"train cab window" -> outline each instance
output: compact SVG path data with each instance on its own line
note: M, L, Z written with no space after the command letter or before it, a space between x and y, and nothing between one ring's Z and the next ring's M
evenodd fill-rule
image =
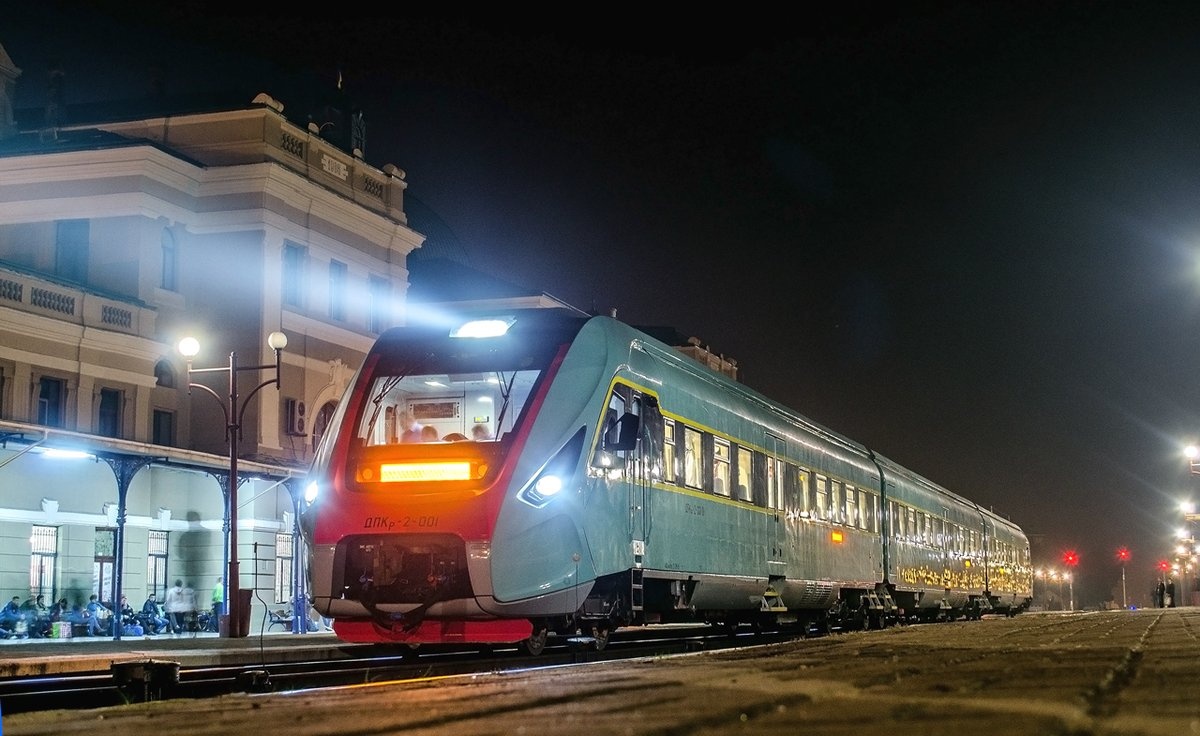
M691 488L703 489L702 461L703 457L702 440L702 433L697 429L684 425L683 429L684 475L684 485Z
M852 527L856 527L860 525L858 505L858 496L857 489L851 485L845 485L846 509L846 524Z
M663 417L663 443L662 460L664 476L663 480L667 483L674 484L678 483L678 471L676 451L676 423L673 419Z
M753 485L752 480L753 474L751 449L739 446L736 450L736 461L735 465L736 487L733 496L736 500L749 501L753 500L752 491Z
M815 498L814 517L821 519L829 519L829 502L828 479L825 475L817 474L815 477Z
M664 475L662 456L664 440L663 419L656 396L635 394L633 405L634 413L640 417L643 442L640 454L640 460L648 471L652 481L661 482Z
M730 444L728 440L718 437L714 437L713 448L713 492L718 495L730 496Z

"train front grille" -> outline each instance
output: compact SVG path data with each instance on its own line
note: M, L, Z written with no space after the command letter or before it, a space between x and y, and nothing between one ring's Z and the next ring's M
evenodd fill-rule
M426 604L436 601L472 596L463 541L454 535L417 534L413 535L358 535L345 538L338 545L335 566L342 579L335 587L334 594L344 599L360 601L369 606L392 604Z

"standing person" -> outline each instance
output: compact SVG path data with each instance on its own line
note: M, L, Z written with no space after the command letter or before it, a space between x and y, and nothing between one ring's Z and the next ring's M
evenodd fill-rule
M182 580L177 579L172 588L165 594L164 607L172 632L177 635L183 632L184 628L186 611L187 611Z
M198 615L199 607L196 593L191 583L187 582L183 588L183 597L185 608L185 619L188 623L187 627L194 632L200 627L192 625L198 622Z
M1160 608L1164 607L1166 587L1164 581L1160 579L1157 583L1154 593L1154 608Z
M1177 607L1176 596L1176 587L1173 579L1168 579L1166 583L1164 602L1164 607Z
M423 426L417 420L411 410L405 409L399 416L398 423L401 433L400 442L421 442Z
M223 578L219 576L212 590L211 599L211 607L212 613L207 630L211 632L217 632L219 617L222 611L224 599L224 589Z

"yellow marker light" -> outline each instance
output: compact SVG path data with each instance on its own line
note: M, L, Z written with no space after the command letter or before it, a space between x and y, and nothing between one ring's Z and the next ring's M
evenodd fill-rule
M380 468L380 481L387 482L436 481L461 480L471 480L471 463L464 461L456 462L396 463L382 464Z
M831 541L836 544L840 544L844 541L844 537L843 533L839 530L833 530L831 533Z

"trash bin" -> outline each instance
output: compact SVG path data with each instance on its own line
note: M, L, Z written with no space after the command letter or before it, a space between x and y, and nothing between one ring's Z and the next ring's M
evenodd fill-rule
M235 637L242 638L249 637L252 594L252 589L237 589L230 591L233 605L238 605L239 623L238 631L231 633L229 627L229 615L221 614L218 619L218 629L220 637Z

